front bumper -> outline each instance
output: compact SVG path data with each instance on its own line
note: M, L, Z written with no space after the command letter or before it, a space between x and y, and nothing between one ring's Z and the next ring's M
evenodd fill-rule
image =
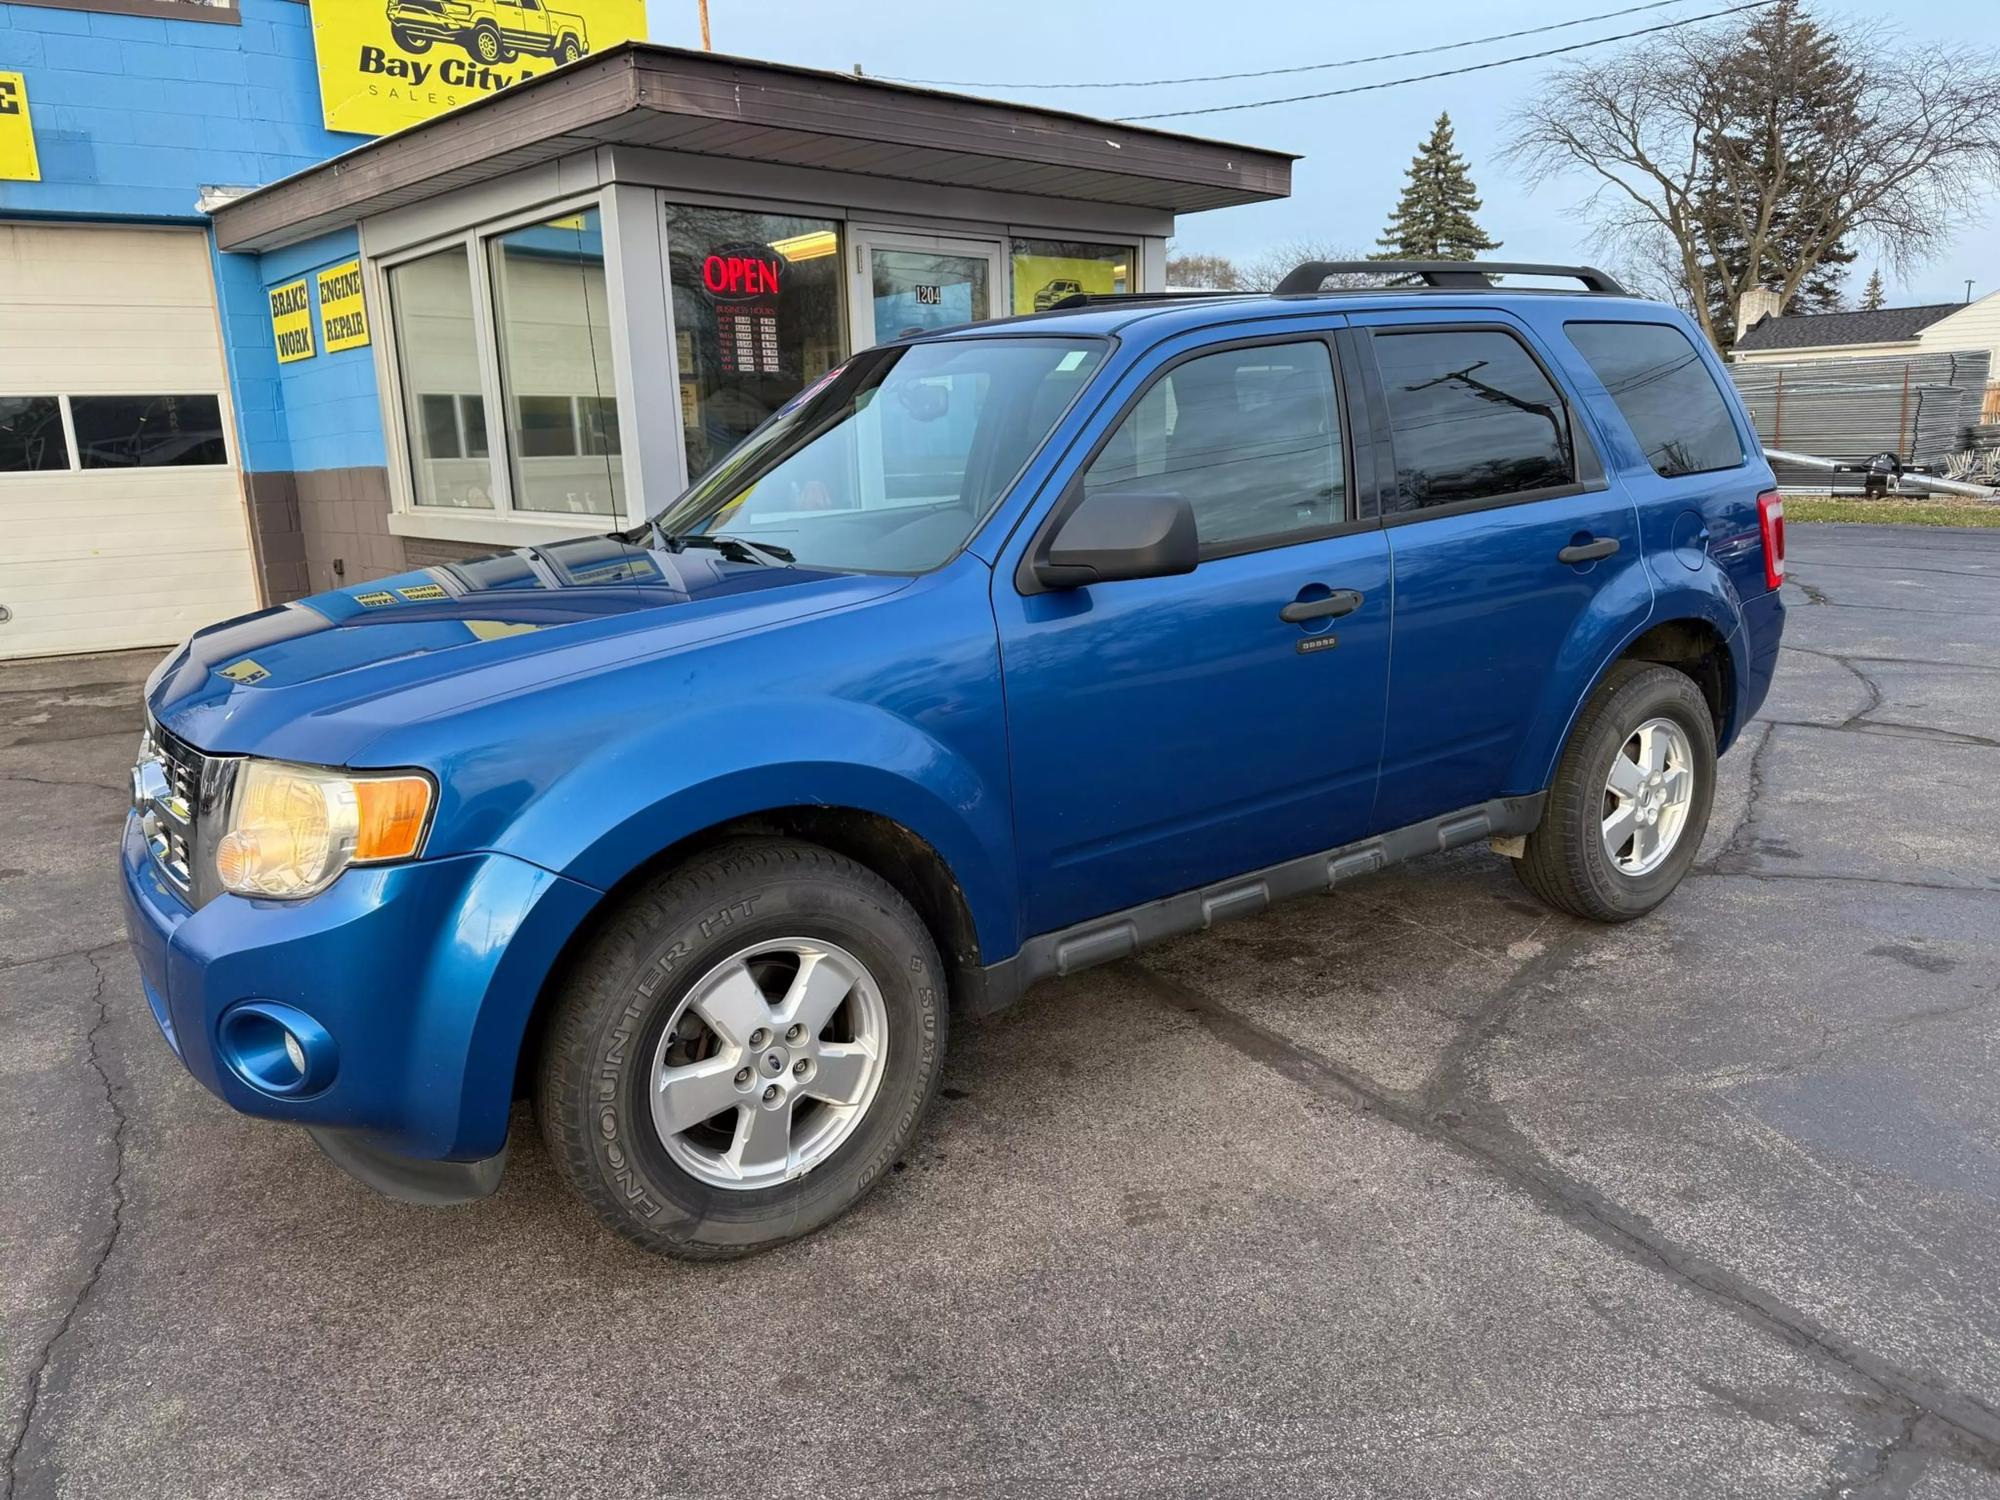
M541 985L565 941L598 898L597 891L503 854L479 853L346 872L319 896L292 903L222 895L193 911L153 864L134 815L127 818L120 854L129 938L155 1019L190 1073L213 1093L243 1113L344 1133L386 1156L465 1162L496 1156L504 1146L521 1041ZM330 1080L309 1095L272 1095L247 1083L223 1061L219 1022L233 1006L250 999L284 1002L306 1013L329 1033L338 1055Z

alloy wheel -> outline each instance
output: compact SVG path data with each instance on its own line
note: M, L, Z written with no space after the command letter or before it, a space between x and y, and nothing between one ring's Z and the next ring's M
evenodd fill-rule
M879 986L863 964L846 950L815 938L789 937L763 942L733 954L705 973L678 1006L655 1050L650 1079L652 1117L661 1142L677 1165L707 1185L736 1190L769 1187L803 1175L822 1163L848 1139L867 1112L882 1078L888 1040L887 1012Z

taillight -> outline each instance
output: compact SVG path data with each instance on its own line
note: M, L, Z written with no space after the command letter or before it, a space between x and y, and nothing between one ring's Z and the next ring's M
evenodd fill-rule
M1774 490L1759 495L1757 502L1759 525L1763 547L1766 582L1769 589L1776 590L1783 584L1785 573L1785 538L1783 501L1780 493Z

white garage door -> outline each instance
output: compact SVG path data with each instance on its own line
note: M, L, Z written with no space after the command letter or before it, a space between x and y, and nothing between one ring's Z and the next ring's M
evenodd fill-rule
M170 645L208 623L258 606L206 238L199 231L0 224L0 609L0 658Z

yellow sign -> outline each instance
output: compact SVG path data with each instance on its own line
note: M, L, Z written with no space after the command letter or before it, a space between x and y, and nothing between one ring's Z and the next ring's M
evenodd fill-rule
M41 179L24 77L18 72L0 72L0 179L10 180L37 181Z
M621 41L645 37L645 0L446 0L442 6L406 0L366 3L362 0L311 0L324 123L329 130L385 135L420 122Z
M367 345L370 341L363 295L360 263L357 259L324 270L316 274L322 346L329 353Z
M301 279L269 289L268 294L275 348L280 364L314 357L315 349L312 327L310 298L307 279Z
M1017 252L1012 256L1013 312L1020 314L1046 310L1067 296L1079 293L1104 294L1131 290L1131 255L1119 254L1112 258L1039 255Z

